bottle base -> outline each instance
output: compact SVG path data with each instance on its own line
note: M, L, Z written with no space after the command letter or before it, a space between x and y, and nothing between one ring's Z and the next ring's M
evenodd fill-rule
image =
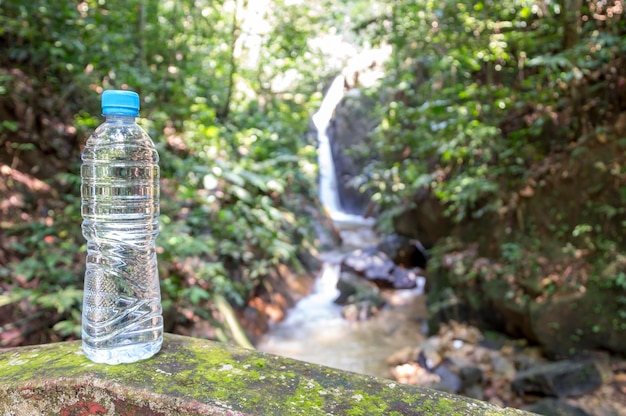
M127 345L119 347L106 349L96 348L91 348L83 342L82 347L83 351L87 358L96 363L100 363L112 365L130 363L147 359L151 357L160 351L162 344L162 337L156 341L147 343Z

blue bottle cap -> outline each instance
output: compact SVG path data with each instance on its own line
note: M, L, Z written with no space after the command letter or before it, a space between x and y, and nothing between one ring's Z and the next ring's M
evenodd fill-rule
M139 95L135 92L123 90L108 90L103 92L101 98L101 102L103 115L113 114L138 116L140 106Z

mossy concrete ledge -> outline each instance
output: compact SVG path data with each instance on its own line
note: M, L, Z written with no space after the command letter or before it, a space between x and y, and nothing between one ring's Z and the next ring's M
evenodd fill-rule
M138 363L113 366L92 363L82 353L80 342L59 343L0 350L0 415L64 415L324 415L523 415L527 413L514 409L497 407L486 403L427 389L412 387L388 380L351 373L209 341L166 334L161 352L152 358Z

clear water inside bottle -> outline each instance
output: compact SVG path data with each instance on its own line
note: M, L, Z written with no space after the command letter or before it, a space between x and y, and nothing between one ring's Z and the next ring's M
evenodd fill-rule
M84 291L82 325L83 351L92 361L111 364L128 363L147 358L159 351L162 342L163 326L156 253L156 239L159 229L159 176L158 155L149 136L128 117L112 118L99 127L89 139L83 152L82 181L81 193L82 197L83 234L87 241L87 260Z

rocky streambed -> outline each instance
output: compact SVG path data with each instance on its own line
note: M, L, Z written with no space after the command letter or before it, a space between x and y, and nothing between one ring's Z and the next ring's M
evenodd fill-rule
M393 378L403 383L434 388L483 400L496 404L525 409L542 415L577 416L626 416L626 360L601 352L591 352L555 361L546 359L538 347L529 345L525 340L513 340L496 333L482 332L473 326L452 322L440 326L439 333L426 339L417 345L400 350L387 358Z
M542 415L615 416L626 415L626 360L601 352L589 352L558 360L546 358L540 348L522 340L515 340L494 332L484 332L473 326L453 321L441 324L436 334L428 336L428 315L423 289L426 254L418 242L393 235L378 243L346 252L334 251L321 256L325 263L313 293L299 302L281 323L273 326L256 345L260 350L351 371L390 378L408 384L424 386L459 394L504 406L523 408Z

